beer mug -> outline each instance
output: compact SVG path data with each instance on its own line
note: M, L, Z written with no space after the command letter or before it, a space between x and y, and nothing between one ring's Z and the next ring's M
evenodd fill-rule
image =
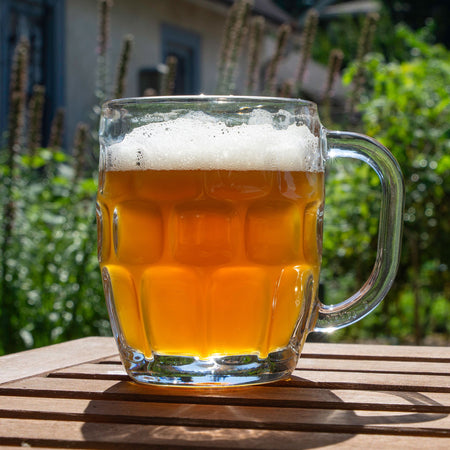
M321 126L315 103L296 99L199 95L111 100L103 106L100 129L100 161L97 215L98 229L98 252L106 300L112 328L124 366L130 377L137 382L168 385L221 386L265 383L288 377L295 368L307 335L310 331L328 331L348 325L365 316L383 299L392 284L399 261L404 192L400 169L389 151L371 138L354 133L330 131ZM325 305L317 298L321 259L325 166L327 161L336 157L361 159L375 170L381 181L382 197L377 256L373 272L362 288L350 298L336 305Z

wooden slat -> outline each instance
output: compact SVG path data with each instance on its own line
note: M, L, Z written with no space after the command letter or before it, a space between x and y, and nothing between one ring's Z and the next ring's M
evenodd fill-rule
M370 433L427 436L450 436L450 418L448 414L432 414L385 411L381 413L374 411L328 409L288 408L217 405L208 405L151 403L120 401L8 397L0 397L0 417L55 420L79 420L90 422L134 423L166 425L257 429L268 429L354 433Z
M74 367L53 371L49 376L57 378L84 378L111 379L127 381L131 379L130 378L121 364L103 364L87 363L85 364L81 364Z
M445 375L450 375L450 363L410 362L406 365L404 361L385 361L381 364L377 361L342 360L326 359L302 358L299 362L297 367L301 370L333 371L352 372L369 372L387 374L395 373L402 374ZM123 368L122 364L113 362L107 363L103 361L101 364L88 363L76 366L76 372L74 367L69 368L56 371L56 373L89 373L97 375L126 375L125 369Z
M387 361L423 362L450 363L450 347L412 346L376 345L317 343L307 342L303 349L300 361L305 358L322 359L334 359L339 360L344 359L348 360ZM107 362L114 362L121 363L118 354L106 359Z
M142 448L170 446L170 448L185 447L199 448L268 449L281 448L285 449L316 448L322 446L332 446L337 449L386 448L397 448L418 449L429 448L434 450L448 449L449 439L435 437L372 435L354 435L347 433L332 433L297 431L290 431L195 427L132 424L88 423L77 421L46 421L30 419L0 419L0 429L5 430L0 440L0 444L59 447L74 445L80 448L103 448L140 450Z
M0 446L1 450L18 450L18 446L28 448L26 447L31 447L31 445L25 442L22 442L18 445L1 445L2 439L0 435ZM33 450L54 450L55 447L46 447L38 446L32 445ZM70 447L64 446L64 450L76 450L76 448L74 447ZM17 441L17 439L14 440Z
M393 373L413 374L430 375L450 375L450 363L442 362L422 362L412 361L407 364L403 361L384 360L381 364L380 361L364 360L340 359L310 358L302 357L299 361L297 368L301 370L339 371L352 372L372 372L388 374Z
M25 442L22 442L18 445L2 445L1 442L2 440L0 435L0 448L3 450L17 450L17 446L24 447L30 447L31 445ZM50 450L50 449L54 450L55 447L45 447L37 446L33 445L33 450ZM76 450L76 448L74 447L70 447L64 446L64 450ZM17 440L18 439L14 440L17 441ZM24 445L19 445L22 444Z
M428 375L409 373L390 373L362 372L352 371L348 372L341 370L327 370L317 371L296 369L289 381L279 382L278 384L301 387L325 387L327 388L372 390L375 389L414 390L418 390L426 392L450 392L450 377L443 375ZM96 367L90 366L79 366L63 371L56 371L52 373L52 377L84 378L88 379L95 378L126 380L127 378L118 366L105 366L99 363Z
M437 376L405 374L386 374L384 377L379 374L360 372L348 372L326 371L328 372L295 370L293 375L289 382L291 385L300 386L318 386L328 388L337 388L369 390L375 389L388 390L393 389L395 390L433 392L450 392L450 378L447 376Z
M50 346L8 355L0 357L0 384L10 381L48 372L57 369L110 356L117 354L117 348L112 338L104 337L90 337L62 343Z
M315 343L307 342L302 352L302 357L313 358L355 359L382 360L412 361L435 362L450 362L450 347L412 346L375 345Z
M385 391L370 391L308 388L282 387L271 385L247 388L213 389L169 388L153 386L141 386L134 383L109 380L94 380L47 378L38 377L10 384L0 390L1 395L11 395L37 397L124 400L144 402L158 402L266 406L277 406L282 408L307 406L316 408L361 409L371 410L433 412L450 413L450 394L444 393Z

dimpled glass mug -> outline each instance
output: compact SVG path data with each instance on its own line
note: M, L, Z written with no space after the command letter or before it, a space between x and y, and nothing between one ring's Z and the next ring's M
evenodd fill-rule
M383 299L393 282L399 259L404 192L400 169L389 151L371 138L353 133L328 131L320 123L315 103L293 99L201 95L189 97L160 97L111 100L103 106L100 130L101 145L98 202L98 250L105 294L113 331L125 369L134 381L153 384L225 386L264 383L288 377L294 369L309 331L327 331L348 325L365 316ZM332 306L322 305L317 296L321 260L325 162L335 156L363 160L375 170L381 180L382 198L377 257L373 271L365 285L349 299Z

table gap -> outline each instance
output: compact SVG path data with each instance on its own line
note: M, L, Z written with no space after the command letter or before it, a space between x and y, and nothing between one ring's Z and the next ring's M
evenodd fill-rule
M402 427L400 423L395 428L384 425L368 424L338 424L307 422L276 422L212 419L197 418L159 417L152 417L116 415L115 416L80 413L70 413L66 414L43 412L24 412L19 415L3 415L2 418L11 419L42 420L42 421L71 422L96 423L127 425L143 425L203 428L245 429L256 430L287 431L303 431L333 433L366 434L378 434L412 436L445 437L450 437L450 430L441 428L414 427Z
M273 383L260 385L260 387L297 387L306 388L313 387L329 389L334 389L369 390L380 390L380 384L372 383L362 383L359 381L352 382L346 381L336 381L330 382L309 380L305 379L300 381L298 380L291 379L287 380L283 380ZM131 381L128 375L123 374L99 374L53 372L45 376L50 379L67 379L109 381L116 381L120 382ZM450 392L450 384L447 386L431 386L428 384L404 385L403 384L383 385L383 390L435 392L442 393L446 393ZM375 375L379 375L381 373L374 372L370 372ZM445 376L441 374L434 376L440 376L444 378ZM297 373L304 370L296 369ZM328 371L330 372L345 373L337 371ZM403 373L399 373L399 375L408 375ZM363 372L352 372L355 373L365 373Z
M318 359L341 360L376 361L387 361L410 362L416 362L420 363L424 362L439 363L450 363L450 358L429 357L413 356L395 356L383 355L379 356L373 355L354 355L324 354L308 353L304 352L299 359L300 362L304 358ZM103 360L95 361L96 364L113 364L122 365L118 354L117 356L109 357Z
M264 398L242 397L202 396L150 394L143 395L138 393L84 392L77 392L42 390L30 390L13 389L0 393L5 396L16 397L43 398L49 398L73 400L87 400L113 402L128 402L142 404L161 403L192 405L229 406L245 406L263 408L298 408L317 409L350 410L406 412L450 414L450 406L428 398L431 403L405 403L401 404L376 402L372 403L368 400L355 401L342 400L337 396L338 400L325 398L330 394L328 389L323 389L323 399L315 400L310 400L307 395L303 398L292 399L268 397ZM397 391L379 391L380 394L392 394L404 399L404 394L410 394L413 399L417 396L417 392ZM321 396L321 388L314 388L314 395Z

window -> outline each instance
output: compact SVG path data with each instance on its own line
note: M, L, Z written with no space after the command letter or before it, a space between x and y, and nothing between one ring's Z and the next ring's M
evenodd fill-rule
M3 94L0 100L0 130L4 131L7 127L9 100L9 96L4 94L9 93L10 75L13 54L16 44L22 37L26 37L30 43L30 52L28 82L28 97L31 93L33 85L38 84L44 85L46 90L46 100L44 112L44 141L45 143L49 133L50 123L57 108L63 105L64 81L64 61L63 57L64 41L63 27L64 21L64 0L0 0L0 89Z
M201 40L200 36L195 33L170 25L164 24L162 27L162 62L164 62L168 56L175 56L177 59L177 68L175 80L174 94L198 94L200 91L200 72L201 68L200 61L200 50Z

